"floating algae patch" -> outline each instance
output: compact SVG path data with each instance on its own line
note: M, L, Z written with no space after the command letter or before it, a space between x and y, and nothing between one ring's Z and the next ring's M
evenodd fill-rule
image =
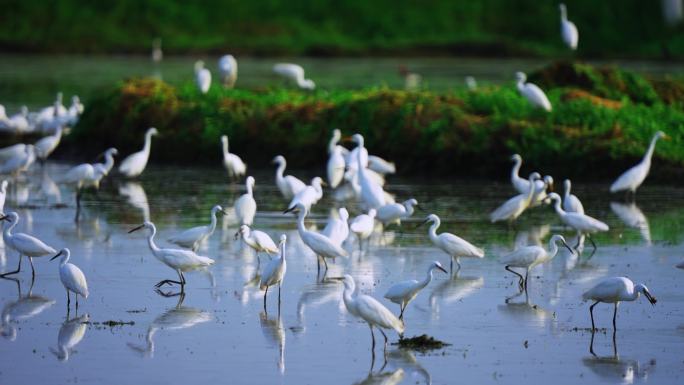
M392 345L396 345L402 348L423 351L429 350L440 349L451 345L451 344L435 339L434 337L423 334L423 335L400 339L397 343L392 343Z

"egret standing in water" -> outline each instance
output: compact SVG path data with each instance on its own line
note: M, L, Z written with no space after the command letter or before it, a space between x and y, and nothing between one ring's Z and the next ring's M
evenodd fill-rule
M529 207L533 199L537 187L535 181L540 177L540 173L534 172L529 176L527 193L514 196L505 202L490 214L490 219L492 223L499 221L506 220L510 222L514 221L518 217Z
M548 112L551 112L552 108L551 104L545 93L536 85L532 83L526 82L526 75L522 72L516 72L517 88L521 95L525 97L534 107L542 108Z
M251 226L257 211L257 205L253 195L253 189L255 184L255 180L252 176L248 176L245 185L247 191L236 200L234 206L236 216L240 225L246 225Z
M608 303L614 303L613 329L616 330L616 318L618 306L621 301L634 301L639 298L639 294L643 293L644 295L652 305L656 305L657 299L651 295L648 289L644 284L640 283L636 285L629 279L624 277L611 277L603 280L598 284L583 294L583 299L596 301L590 307L590 315L592 323L592 331L595 330L593 313L593 309L599 302Z
M302 190L295 194L288 206L288 207L284 212L286 213L295 210L296 206L299 204L303 205L308 211L312 208L310 207L315 204L322 198L323 192L322 186L326 183L319 177L314 177L311 182L311 184L307 186Z
M353 219L349 226L349 230L357 236L359 244L359 249L362 250L362 245L363 241L367 239L372 235L374 228L375 221L376 211L375 209L370 209L367 214L363 214L359 215Z
M246 174L246 165L238 155L229 152L229 141L227 135L221 136L223 159L223 163L231 179L238 179Z
M53 135L46 136L37 141L34 145L35 149L35 154L41 164L45 162L50 154L54 151L59 144L62 136L63 127L58 126L55 131Z
M400 305L400 312L399 319L403 321L403 314L407 305L416 297L418 293L430 283L433 277L433 270L438 269L448 274L447 272L438 261L434 261L428 268L426 276L422 281L412 280L403 281L393 285L388 289L384 296L386 298L395 303Z
M32 258L56 254L56 250L46 244L42 241L30 235L23 233L18 233L12 234L12 231L19 221L19 215L15 212L11 212L6 215L0 216L0 220L5 221L3 232L3 238L5 245L17 251L19 255L19 261L17 270L0 274L0 278L20 272L22 256L27 256L29 260L32 270L32 278L35 278L35 271Z
M414 212L414 206L418 206L418 203L416 199L411 198L401 203L393 203L387 204L378 208L376 218L385 225L393 223L400 224L402 219L410 218Z
M328 268L326 258L331 258L333 259L347 256L347 252L324 235L316 232L307 230L304 224L305 217L308 213L307 209L301 204L297 204L296 209L298 211L297 226L299 234L303 242L316 254L317 262L317 274L320 274L320 261L322 258L325 266L325 271L326 273Z
M200 245L214 233L217 222L216 214L220 212L226 215L226 213L220 205L215 205L211 211L210 219L211 221L209 225L197 226L186 230L168 239L172 243L176 244L182 247L190 248L196 253Z
M259 286L261 290L265 290L264 295L264 310L266 313L266 303L268 287L278 284L278 312L280 312L281 296L281 290L282 282L286 272L286 261L285 256L287 236L283 234L280 238L279 248L280 250L280 255L276 258L270 261L265 267L262 274Z
M555 193L550 193L549 197L554 203L555 210L563 223L571 227L577 231L579 235L587 235L595 251L597 246L590 235L597 232L608 231L610 226L592 217L582 213L574 212L566 212L561 206L561 199L559 195Z
M349 234L349 223L348 225L349 214L346 208L343 207L338 209L338 218L331 216L328 221L325 227L320 233L324 235L336 244L341 247L343 243L347 238Z
M626 191L626 195L630 193L634 196L638 187L642 184L648 175L651 165L651 161L657 140L661 138L666 139L670 138L662 131L658 131L653 137L647 150L641 162L626 171L611 185L610 190L611 193L622 191Z
M577 213L584 214L584 209L582 204L578 197L571 193L571 182L568 178L564 182L564 189L565 189L562 207L567 212L573 212Z
M570 49L575 50L577 49L578 41L578 32L577 28L574 23L568 20L567 15L567 10L565 4L561 3L559 7L561 19L561 36L563 41Z
M146 221L141 225L128 231L131 233L144 228L149 230L148 243L150 249L153 255L161 262L176 271L179 277L179 281L167 279L159 282L155 285L158 288L165 284L177 284L181 286L181 291L183 294L186 281L183 272L212 265L215 261L210 258L198 255L194 252L189 250L166 248L159 248L154 241L154 237L156 234L156 226L151 222Z
M244 242L250 247L255 250L257 254L257 259L260 252L265 252L270 255L277 253L278 249L273 240L264 232L257 230L253 230L247 225L241 225L235 237L241 236Z
M287 165L286 160L282 155L278 155L271 161L278 166L276 172L276 184L285 199L292 199L296 194L305 189L307 185L299 179L291 175L283 175Z
M550 260L556 256L559 250L558 243L562 243L572 254L572 249L568 246L563 236L556 234L551 237L548 245L548 249L545 249L541 246L534 245L522 247L502 257L500 262L504 264L506 270L518 276L520 289L527 289L529 271L534 267ZM524 277L520 274L512 270L511 267L522 268L526 268L526 273Z
M70 303L70 292L74 292L76 305L75 306L77 312L78 310L78 296L81 295L82 297L87 299L89 293L86 278L83 272L75 265L68 262L70 258L70 250L67 248L63 248L60 252L51 258L52 261L60 256L62 256L59 267L60 279L67 292L67 309L69 309Z
M131 154L122 161L119 166L119 172L130 179L141 175L145 168L149 158L151 146L151 137L158 134L157 128L151 127L145 132L145 140L143 149L141 151Z
M368 324L370 328L372 337L372 348L374 356L375 341L373 327L377 326L385 339L385 350L388 342L386 334L382 329L393 329L401 335L404 333L405 327L403 321L398 318L387 308L371 296L360 294L356 288L355 280L348 274L344 274L344 283L343 300L348 311L353 315L360 318Z
M461 267L460 262L460 257L473 258L484 258L484 250L475 246L463 239L453 234L445 232L437 235L436 231L439 227L441 223L440 219L436 214L431 214L424 220L423 224L430 222L432 223L428 233L432 243L446 253L451 257L450 266L450 270L453 274L453 263L455 259L459 271Z

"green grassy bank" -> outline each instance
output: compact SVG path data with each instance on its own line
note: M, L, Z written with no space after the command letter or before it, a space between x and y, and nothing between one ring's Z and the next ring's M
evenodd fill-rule
M364 135L371 152L396 161L400 173L492 177L508 172L510 154L519 152L528 164L533 164L546 171L587 180L612 177L642 156L653 133L661 129L673 138L658 144L655 154L653 177L662 179L681 175L684 164L684 83L674 80L653 81L613 68L594 68L584 64L556 63L530 76L547 91L554 108L552 114L533 108L512 86L482 88L477 91L457 90L448 93L412 92L379 88L358 91L340 90L319 90L311 93L285 89L246 90L226 90L214 85L207 95L200 95L192 83L176 88L154 79L131 79L102 92L100 97L90 102L80 122L66 140L64 152L92 155L114 145L125 154L141 147L143 132L150 126L156 126L162 135L153 141L152 160L179 163L194 161L212 163L220 160L219 137L224 134L230 137L231 149L253 166L265 166L275 154L284 154L294 167L322 167L327 157L327 142L334 127L346 134L358 132Z

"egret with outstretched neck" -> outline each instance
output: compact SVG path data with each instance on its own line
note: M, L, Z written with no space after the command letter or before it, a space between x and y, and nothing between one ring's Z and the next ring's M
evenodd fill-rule
M388 289L384 296L386 298L395 303L400 305L400 312L399 319L403 321L403 315L407 305L416 297L418 293L430 283L433 277L433 270L438 269L448 274L447 272L438 261L434 261L429 267L425 278L422 281L412 280L403 281L393 285Z
M287 165L286 159L281 155L277 155L272 161L272 163L277 164L276 175L276 184L285 199L292 199L296 194L305 189L307 185L303 181L291 175L283 175Z
M473 245L467 241L453 234L445 232L437 235L436 231L439 227L441 223L440 218L435 214L430 214L422 224L432 223L428 231L429 237L433 244L449 255L451 257L450 266L450 270L453 274L453 264L455 260L459 271L461 267L460 262L460 257L471 258L484 258L484 250Z
M291 63L279 63L274 65L273 69L274 73L275 73L290 80L295 82L299 88L309 90L315 90L315 83L310 79L306 79L305 76L304 69L299 65Z
M582 204L578 197L571 193L571 182L568 178L564 182L564 195L562 207L567 212L573 212L577 213L584 214L584 209Z
M70 292L75 293L75 308L78 313L78 296L81 295L82 297L87 299L89 292L86 278L82 270L75 265L69 262L70 256L71 254L69 248L63 248L55 255L50 259L53 260L61 256L59 268L60 275L60 279L67 292L67 309L69 309L70 303Z
M269 287L278 284L278 312L280 312L281 298L281 290L282 282L286 272L286 260L285 256L286 248L286 242L287 238L285 234L281 235L279 245L280 255L276 258L270 261L264 268L259 285L261 290L265 290L264 295L264 310L266 313L266 304L268 289Z
M550 260L556 256L559 250L558 245L559 242L565 246L572 254L572 249L567 244L563 236L556 234L550 238L548 245L548 249L544 249L542 246L534 245L522 247L502 257L500 261L505 265L505 269L519 277L519 285L521 289L527 289L529 271L534 267ZM519 268L525 268L526 272L524 278L522 275L511 269L512 267Z
M644 295L652 305L656 305L657 299L652 295L644 284L640 283L636 285L629 279L625 277L612 277L605 279L589 290L585 292L582 296L584 300L591 300L595 301L590 307L590 315L592 323L592 331L596 330L593 315L593 308L600 302L614 304L613 327L616 331L616 320L617 310L620 302L625 301L634 301L639 298L640 293L643 293Z
M223 159L223 163L231 179L237 179L246 174L246 165L238 155L229 152L229 141L227 135L221 136Z
M561 36L563 41L570 49L575 50L577 49L578 41L578 32L577 28L573 22L568 20L567 15L567 9L564 3L559 4L559 8L561 20Z
M536 171L529 175L528 183L529 181L527 193L514 196L505 202L490 214L490 219L492 223L504 220L511 222L518 218L530 205L534 197L537 185L536 187L535 181L541 176Z
M592 217L582 213L572 212L566 212L561 206L561 199L559 195L555 193L550 193L549 197L554 203L555 210L563 223L573 228L581 235L586 235L592 244L595 253L596 245L591 236L591 234L598 232L608 231L610 226Z
M277 253L278 249L273 240L264 232L257 230L253 230L247 225L241 225L238 231L235 235L237 237L241 236L243 241L250 247L256 251L258 259L260 252L266 252L269 256Z
M19 221L19 215L14 211L0 217L0 220L4 221L3 238L5 244L19 253L19 260L17 270L0 274L0 278L19 273L21 269L21 260L24 255L28 258L32 269L32 278L35 278L35 271L32 258L56 254L56 250L39 239L24 233L12 233L12 231Z
M151 127L146 131L145 136L144 146L142 150L130 155L123 160L119 166L119 172L129 178L134 178L142 174L147 164L149 158L151 146L151 137L158 134L157 128Z
M316 254L317 262L317 274L320 274L320 261L323 260L325 267L325 273L328 269L326 258L330 258L332 259L346 257L348 253L338 245L322 234L306 229L304 221L308 212L306 208L301 204L297 204L296 209L298 211L297 226L299 234L303 242Z
M170 242L182 247L190 248L196 253L200 245L214 233L217 223L216 213L220 212L226 215L226 213L220 205L216 205L211 209L210 220L210 225L198 226L186 230L168 239Z
M636 191L646 178L650 172L651 162L657 140L661 138L666 139L670 138L660 130L652 138L647 151L641 161L641 162L624 172L610 187L610 192L613 193L621 191L626 191L627 194L632 193L633 197Z

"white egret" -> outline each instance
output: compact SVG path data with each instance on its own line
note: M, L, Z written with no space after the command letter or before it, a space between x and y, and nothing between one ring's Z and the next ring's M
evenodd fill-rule
M35 271L32 260L32 258L56 254L56 250L39 239L24 233L12 233L12 231L19 221L19 215L14 211L0 217L0 220L6 221L3 227L3 238L5 245L17 251L19 258L18 268L15 271L7 272L0 275L2 277L19 273L21 269L21 261L23 256L28 257L32 270L32 277L35 278Z
M154 241L154 237L156 234L156 226L151 222L146 221L141 225L130 230L128 234L144 228L149 230L148 240L148 244L152 253L158 260L177 272L179 277L179 281L168 279L162 280L154 286L158 288L165 284L177 284L181 286L181 292L184 292L184 288L186 281L183 272L209 266L213 264L214 260L210 258L198 255L194 252L189 250L166 248L159 248Z
M549 197L554 203L555 210L563 223L573 228L580 234L587 235L595 251L597 246L590 235L597 232L608 231L610 226L592 217L582 213L570 212L566 212L561 206L561 199L559 195L555 193L550 193Z
M204 67L204 62L200 60L195 62L194 67L196 85L202 94L206 94L211 86L211 73L208 69Z
M236 59L231 55L224 55L219 59L218 64L218 68L221 81L224 87L229 88L233 88L237 79L238 73L238 67Z
M34 146L29 144L24 146L24 150L23 153L19 153L6 160L0 167L0 174L10 174L14 176L18 176L19 174L28 170L35 160L35 150Z
M378 156L372 155L368 155L368 169L369 169L375 172L383 175L388 174L393 174L396 172L396 168L395 164L384 159Z
M241 225L238 231L235 235L236 237L241 236L243 241L250 247L256 251L257 255L261 252L266 252L269 256L278 253L278 248L269 235L259 230L253 230L247 225Z
M574 23L568 20L567 16L567 12L565 4L561 3L559 7L561 19L561 36L563 41L570 49L575 50L577 49L578 41L578 32L577 28Z
M72 98L72 103L67 112L67 118L66 125L70 126L72 127L76 125L80 117L84 110L84 106L81 102L79 96L75 95Z
M240 196L234 203L235 214L239 224L252 226L257 209L257 205L253 195L253 189L255 184L255 180L252 176L248 176L245 183L246 189L246 193Z
M152 47L151 56L152 60L154 63L158 63L162 61L163 57L162 42L161 38L155 38L152 42Z
M453 272L453 263L455 259L459 271L461 267L460 260L461 257L472 258L484 258L484 250L475 246L463 239L453 234L444 232L439 235L435 234L441 223L440 219L436 214L431 214L424 220L423 224L430 222L432 223L428 232L430 239L433 243L436 246L446 253L451 257L450 267L450 271Z
M4 208L7 195L8 180L2 180L2 182L0 182L0 213L4 213Z
M367 214L361 214L355 217L351 222L349 226L350 231L356 235L359 243L359 249L362 249L362 245L363 241L369 238L373 232L375 223L376 211L375 209L370 209Z
M511 170L511 182L515 190L520 194L526 194L529 190L530 182L526 179L519 177L519 171L523 160L519 154L515 154L510 158L514 163L513 167ZM541 180L537 180L534 182L536 186L532 201L531 202L531 206L536 206L542 203L547 197L546 191L547 187L553 186L554 182L552 176L547 175Z
M414 206L419 205L416 199L411 198L401 203L393 203L387 204L378 208L377 211L376 219L386 225L392 223L400 224L402 219L406 219L412 216L414 212Z
M281 155L277 155L271 162L278 165L276 172L276 184L285 199L292 199L296 194L305 189L307 185L299 179L291 175L283 175L287 164L285 158Z
M78 296L81 295L82 297L87 299L89 292L85 275L80 268L73 264L68 262L70 258L70 250L67 248L63 248L55 255L50 259L53 260L61 256L59 268L60 275L60 279L67 292L67 309L70 305L70 292L75 293L76 311L78 311Z
M421 75L417 73L411 71L404 65L399 65L398 71L401 77L404 78L404 89L410 91L419 89L422 79Z
M346 208L343 207L338 209L338 219L331 215L326 225L320 233L326 236L332 241L336 244L341 247L343 243L347 238L349 234L349 223L348 225L349 214Z
M307 186L302 190L295 194L288 206L288 208L284 211L285 213L293 211L297 206L299 204L303 205L307 211L310 211L312 205L316 204L322 197L323 193L322 186L326 183L319 177L314 177L311 182L311 184Z
M568 178L564 182L564 195L562 207L567 212L574 212L584 214L584 209L582 204L578 197L571 193L571 182Z
M238 155L229 152L229 141L227 135L221 136L223 158L223 162L224 166L228 172L230 178L238 179L246 174L246 165Z
M106 166L102 164L97 164L93 165L88 163L84 163L73 167L67 171L60 181L61 183L72 184L76 186L76 200L77 208L80 208L80 202L82 195L83 189L91 186L97 189L99 188L99 184L101 180L107 172Z
M112 169L114 165L114 156L118 155L118 151L117 149L112 147L113 148L108 148L105 152L100 155L101 156L105 158L105 162L103 163L98 163L93 166L99 165L103 168L104 172L104 176L108 175L109 173Z
M652 295L644 284L640 283L636 285L629 279L625 277L611 277L603 280L582 295L584 301L589 300L595 301L590 307L590 315L592 323L592 330L595 330L595 326L593 314L593 309L599 302L608 303L614 303L613 329L616 330L616 318L618 306L621 301L634 301L639 298L640 293L643 293L644 295L652 305L656 305L657 299Z
M533 106L541 108L547 111L547 112L551 112L552 108L551 104L545 93L536 85L532 83L526 82L526 75L522 72L516 72L517 88L521 95L525 97Z
M194 253L198 251L200 245L214 233L217 223L216 215L218 211L226 215L226 213L220 205L216 205L211 209L210 220L210 224L208 225L192 227L168 239L168 241L182 247L191 248Z
M8 118L7 124L11 130L15 133L24 133L32 130L28 120L28 116L29 114L27 106L22 106L19 113L18 113Z
M328 182L331 188L336 188L342 181L344 177L346 162L342 151L343 147L334 144L331 148L330 155L327 164L327 174Z
M429 265L425 279L420 281L412 280L403 281L395 284L390 287L385 294L384 297L395 303L400 305L400 312L399 319L403 321L403 314L407 305L416 297L418 293L430 283L433 277L433 270L438 269L448 274L447 272L438 261L435 261Z
M297 226L300 237L305 244L316 254L317 262L317 274L320 273L320 260L323 259L326 273L328 268L326 258L332 258L332 259L344 257L348 255L346 251L328 238L325 235L306 229L304 222L305 218L308 213L307 209L301 204L297 204L296 209L298 211Z
M652 138L647 151L641 161L641 162L624 172L610 187L610 192L613 193L623 190L634 195L637 189L645 180L650 170L652 156L658 139L662 138L666 140L670 138L666 134L659 130Z
M506 220L510 222L514 221L518 217L530 206L534 195L536 186L535 181L541 176L536 171L529 175L528 193L516 195L505 202L490 214L490 219L492 223L499 221Z
M289 63L279 63L274 65L273 69L274 73L275 73L290 80L295 82L299 88L309 90L315 89L315 83L310 79L305 79L304 69L300 65Z
M281 297L280 293L281 291L282 282L286 272L286 257L285 259L286 241L287 237L284 233L280 238L279 247L280 251L280 255L276 258L270 261L264 268L259 285L261 290L265 290L264 295L264 311L266 311L266 302L268 290L269 287L278 284L278 311L280 311Z
M388 309L378 301L372 297L358 292L354 279L349 274L345 274L344 281L343 301L349 313L365 321L370 327L372 338L372 349L374 352L375 344L375 340L373 331L373 327L377 326L385 339L385 350L388 341L386 335L382 329L393 329L401 335L404 333L405 327L403 321L398 318Z
M54 151L59 144L63 131L62 127L58 127L53 135L46 136L37 141L34 145L35 149L35 153L40 162L43 163L47 160L48 156Z
M26 153L26 144L20 143L15 144L6 147L0 148L0 162L4 163L8 160L15 157L22 156Z
M533 245L522 247L502 257L499 261L505 265L505 269L519 277L519 285L521 289L527 289L529 271L534 267L550 260L556 256L558 252L558 242L562 243L570 252L574 254L572 250L567 244L563 236L556 234L551 237L548 245L548 249L545 249L541 246ZM520 274L511 269L512 267L519 268L525 268L526 272L524 277Z
M357 144L356 159L351 159L357 163L357 172L361 198L368 208L372 208L376 209L387 204L384 191L382 187L368 176L368 170L366 169L367 159L367 151L365 151L363 135L358 134L354 134L351 139ZM366 156L365 163L364 160L364 153Z
M464 79L466 86L469 91L473 91L477 90L478 86L477 81L474 76L466 76Z
M139 176L144 170L149 159L151 144L151 137L158 134L157 128L151 127L145 132L145 141L143 149L140 151L130 155L123 160L119 166L119 172L125 176L131 178Z
M70 354L75 346L82 341L89 325L90 316L87 313L78 317L65 321L59 329L58 338L58 350L50 349L60 361L68 361Z

